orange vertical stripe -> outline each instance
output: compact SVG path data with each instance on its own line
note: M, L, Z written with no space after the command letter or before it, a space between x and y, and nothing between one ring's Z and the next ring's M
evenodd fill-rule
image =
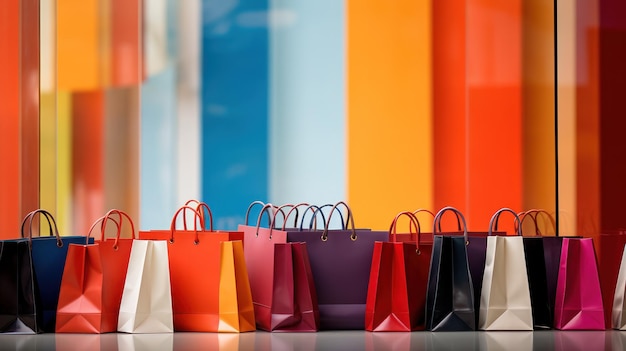
M467 212L466 161L466 133L465 129L466 117L466 17L466 0L439 0L433 2L433 87L434 161L434 205L436 210L446 206L454 206L463 212Z
M352 0L347 2L347 103L348 200L355 214L357 225L376 228L387 228L393 217L399 211L432 206L432 158L430 62L430 1L399 0L395 1Z
M554 75L554 38L553 3L542 0L524 0L523 5L523 33L522 40L523 55L522 59L523 73L523 105L522 109L523 123L523 200L522 209L539 208L545 209L552 213L556 213L556 189L555 156Z
M19 236L19 196L19 134L19 53L19 0L5 0L0 3L0 54L0 103L0 155L3 165L3 170L0 174L0 220L0 238L10 238Z
M91 224L104 213L104 182L103 178L104 130L104 91L74 93L72 103L72 175L73 185L72 189L73 197L72 205L73 209L73 235L82 235L86 234Z
M521 0L468 0L467 11L467 46L468 114L466 130L469 139L467 149L468 161L468 226L478 230L486 230L492 214L501 207L509 207L520 211L522 204L522 144L521 55Z
M99 29L101 24L100 17L100 8L98 0L57 0L57 56L58 90L84 90L95 89L102 85L100 48L102 44Z

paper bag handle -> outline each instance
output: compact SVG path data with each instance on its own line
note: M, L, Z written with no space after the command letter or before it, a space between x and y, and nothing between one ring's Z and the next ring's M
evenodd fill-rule
M351 229L352 233L350 237L352 241L356 241L358 237L357 236L355 227L354 222L354 218L348 205L344 201L340 201L334 204L329 213L328 219L325 223L324 231L321 236L321 240L325 242L328 240L329 227L333 213L334 213L338 206L344 206L347 211L347 217L346 222L350 220Z
M96 226L100 223L101 235L101 240L99 241L104 241L104 237L105 229L104 223L109 220L113 221L117 225L116 241L114 245L114 249L117 250L117 240L121 233L121 227L120 223L123 220L120 214L120 222L119 222L112 217L108 216L108 212L107 215L99 218L93 223L88 232L85 238L85 245L89 245L89 239L93 230L94 230ZM133 236L134 239L134 233Z
M404 211L397 214L392 222L390 226L389 233L392 237L394 242L396 242L397 232L397 222L400 217L405 216L409 217L410 221L410 234L413 234L413 227L417 228L416 237L416 252L419 256L421 253L419 246L420 243L421 229L419 221L414 213L408 211Z
M200 213L201 219L204 224L203 228L206 230L213 231L213 219L212 212L209 206L204 202L198 200L192 199L186 202L184 206L191 206L191 204L196 204L196 211ZM186 210L183 210L183 229L187 231L186 214ZM206 219L204 215L205 209L209 216L209 229L206 228Z
M248 226L249 218L250 213L251 209L257 205L261 205L263 209L266 205L264 202L260 201L256 200L258 201L254 201L248 206L245 217L244 225ZM261 216L261 213L258 215ZM271 220L271 218L268 219Z
M488 234L488 236L492 236L493 231L497 231L498 223L500 215L504 212L510 213L514 216L515 222L515 226L518 236L522 236L520 221L518 214L510 208L502 208L497 211L493 215L490 220Z
M283 223L282 230L285 230L286 226L287 220L290 217L291 213L295 211L295 215L293 227L296 228L297 226L298 221L299 217L299 212L298 207L305 206L309 206L309 204L307 203L300 203L296 204L286 204L278 207L280 208L287 207L291 207L289 211L284 216L285 218Z
M61 239L59 234L57 225L55 220L51 213L45 210L41 209L37 209L29 213L24 219L22 223L21 230L22 237L24 237L23 234L24 226L26 221L29 220L29 232L28 239L29 237L29 242L32 241L32 223L33 217L37 214L43 214L47 218L49 225L51 234L53 232L57 239L57 247L63 247L63 243Z
M442 215L446 212L451 211L456 214L458 220L460 218L463 225L463 233L466 246L469 245L468 234L467 226L465 218L461 212L457 209L451 206L447 206L438 211L433 222L433 234L437 233L437 229L441 230L441 219Z
M117 248L118 243L121 236L122 226L124 220L124 216L130 224L131 232L131 238L134 239L136 238L135 231L134 223L130 216L126 212L116 209L111 209L106 213L105 218L109 218L111 214L115 213L119 216L119 220L117 236L116 236L114 244L114 249L118 249ZM101 236L100 240L104 242L104 235L106 231L106 225L107 221L102 221L101 230Z
M169 243L172 244L174 243L174 235L176 224L176 220L179 214L187 210L191 210L194 215L194 229L195 235L194 240L194 244L197 245L200 243L197 226L198 220L200 223L200 227L205 229L205 225L203 217L198 210L190 206L181 206L175 213L172 219L170 229L170 236ZM187 230L186 228L183 230Z
M332 207L334 204L324 204L326 205L319 206L315 205L311 205L305 210L305 214L310 208L313 212L309 225L309 230L317 230L317 214L319 213L322 218L322 223L326 224L326 217L323 212L322 209L326 207ZM341 211L337 210L340 216L340 221L342 225L342 230L346 230L347 225L347 221L344 222L344 217ZM299 228L300 232L303 230L304 214Z
M268 213L269 225L270 233L269 238L271 241L271 228L272 230L274 224L273 222L273 218L274 216L267 211L271 209L275 209L275 206L270 203L267 204L264 204L262 209L257 218L256 230L256 234L255 237L259 237L259 230L262 218L264 213Z
M554 218L549 212L543 209L531 209L526 211L525 211L520 214L521 222L523 222L526 216L530 216L533 220L535 224L535 234L541 236L542 234L540 228L539 228L537 216L540 214L547 216L549 221L552 226L555 236L559 236L556 230L556 226Z
M54 231L52 226L50 217L52 216L50 213L44 210L36 210L28 213L23 219L21 226L21 230L20 234L22 238L25 238L24 232L24 228L26 221L30 219L31 226L32 224L32 218L34 214L38 211L40 211L39 213L43 214L48 222L49 226L49 236L54 236ZM40 230L41 232L41 227Z

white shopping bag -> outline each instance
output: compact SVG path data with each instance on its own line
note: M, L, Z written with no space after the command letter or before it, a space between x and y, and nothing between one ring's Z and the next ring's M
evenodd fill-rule
M132 246L126 279L122 297L118 322L118 331L130 333L162 333L173 332L173 317L167 241L139 240L134 240Z
M485 267L481 295L479 317L479 329L484 330L533 330L533 322L531 302L523 240L523 236L493 236L489 235L487 239L487 246ZM514 214L519 224L519 219L513 210L501 209L492 218L490 225L489 234L491 234L493 221L497 219L501 212L506 211Z
M612 319L612 328L620 330L626 330L626 313L624 313L626 309L625 303L626 285L626 245L623 253L616 285L613 302Z

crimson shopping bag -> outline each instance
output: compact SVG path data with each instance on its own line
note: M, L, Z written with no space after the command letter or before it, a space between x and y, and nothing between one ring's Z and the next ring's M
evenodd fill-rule
M425 305L428 274L432 250L432 243L421 243L420 238L420 225L414 214L410 212L401 212L393 220L389 231L391 242L375 241L369 280L367 300L366 299L365 329L369 331L412 331L425 329ZM411 226L409 234L398 234L396 229L398 220L403 216L409 217ZM396 241L400 236L417 238L414 242L406 241Z

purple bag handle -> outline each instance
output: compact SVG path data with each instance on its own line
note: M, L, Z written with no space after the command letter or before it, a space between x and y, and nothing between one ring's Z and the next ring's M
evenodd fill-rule
M347 210L348 215L346 221L350 220L352 235L351 233L350 237L352 241L356 241L358 237L357 236L353 216L349 207L344 201L340 201L334 204L329 213L328 219L325 223L324 231L323 232L321 238L322 241L326 242L328 239L329 226L331 221L332 214L334 213L338 206L344 206Z
M433 223L433 234L436 234L438 227L440 231L441 225L441 219L442 215L446 212L451 211L456 214L457 218L461 218L460 219L463 225L463 233L466 245L469 245L467 226L465 218L461 212L457 209L450 206L448 206L441 209L435 216Z
M392 238L393 238L393 242L396 242L397 230L396 231L397 223L398 219L403 216L409 217L410 221L410 234L413 234L413 227L417 228L416 237L416 254L420 255L421 253L419 246L420 242L421 234L421 229L419 221L413 212L404 211L397 214L392 222L390 226L389 233Z
M509 208L501 208L491 217L489 225L488 236L492 236L493 231L497 231L498 223L500 215L504 212L509 212L514 216L515 220L515 226L518 236L522 236L520 221L521 223L520 218L516 212Z
M326 205L318 206L311 206L309 207L314 207L316 208L315 212L314 212L309 225L309 229L313 228L315 231L317 228L317 219L316 221L318 210L322 217L322 218L325 224L326 222L325 217L323 213L322 209L326 207L331 207L334 205L332 204L324 204ZM344 218L342 212L335 208L339 214L341 218L340 220L342 225L342 230L346 230L347 226L347 221L344 222ZM302 222L301 225L300 230L302 230ZM331 211L333 211L332 208Z

